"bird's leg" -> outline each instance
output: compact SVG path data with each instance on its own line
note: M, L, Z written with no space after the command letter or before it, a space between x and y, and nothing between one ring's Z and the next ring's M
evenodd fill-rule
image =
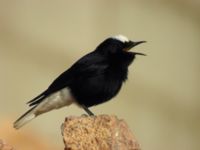
M88 109L89 108L84 105L82 105L83 109L86 111L89 116L94 116L94 114Z

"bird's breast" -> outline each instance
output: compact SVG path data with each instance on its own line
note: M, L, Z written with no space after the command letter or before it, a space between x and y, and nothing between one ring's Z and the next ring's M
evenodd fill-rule
M83 80L84 79L77 80L77 82L76 83L72 85L71 90L72 93L76 99L78 103L83 104L86 106L91 106L99 104L107 101L114 97L119 91L121 87L125 77L123 76L126 76L126 72L125 71L122 75L122 72L111 72L113 73L108 72L106 73L88 78Z

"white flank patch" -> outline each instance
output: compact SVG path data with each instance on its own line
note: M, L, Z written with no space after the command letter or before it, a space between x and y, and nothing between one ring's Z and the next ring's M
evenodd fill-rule
M73 103L74 101L73 97L71 95L70 90L69 88L65 88L61 90L52 94L46 98L40 103L32 108L23 115L14 123L14 127L17 129L18 129L33 119L37 116L43 113L47 112L51 110L60 108L66 106L67 106Z
M120 35L118 35L111 38L116 39L124 43L127 42L129 42L129 40L126 36Z
M54 109L58 109L62 107L67 106L73 103L74 101L70 93L70 89L69 88L65 88L61 90L55 93L54 93L45 99L35 108L36 110L36 115L38 115L49 111Z

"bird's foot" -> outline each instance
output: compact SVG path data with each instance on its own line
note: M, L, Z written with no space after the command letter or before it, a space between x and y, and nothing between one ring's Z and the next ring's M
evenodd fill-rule
M94 113L93 112L89 110L89 108L84 105L82 105L83 108L89 116L94 116Z

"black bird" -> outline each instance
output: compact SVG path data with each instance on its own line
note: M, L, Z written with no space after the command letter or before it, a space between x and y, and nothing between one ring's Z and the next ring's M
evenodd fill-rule
M28 103L31 108L17 120L14 123L14 128L18 129L28 122L36 117L41 114L47 112L51 110L60 108L75 103L83 108L90 116L94 114L87 108L89 107L103 103L109 100L115 96L119 91L123 83L127 79L128 71L128 67L134 60L136 55L144 55L146 54L135 52L128 51L135 46L139 44L146 42L144 41L135 42L128 40L127 37L120 35L117 36L111 37L102 42L95 50L80 59L67 70L58 77L52 83L46 90L36 97L30 101Z

